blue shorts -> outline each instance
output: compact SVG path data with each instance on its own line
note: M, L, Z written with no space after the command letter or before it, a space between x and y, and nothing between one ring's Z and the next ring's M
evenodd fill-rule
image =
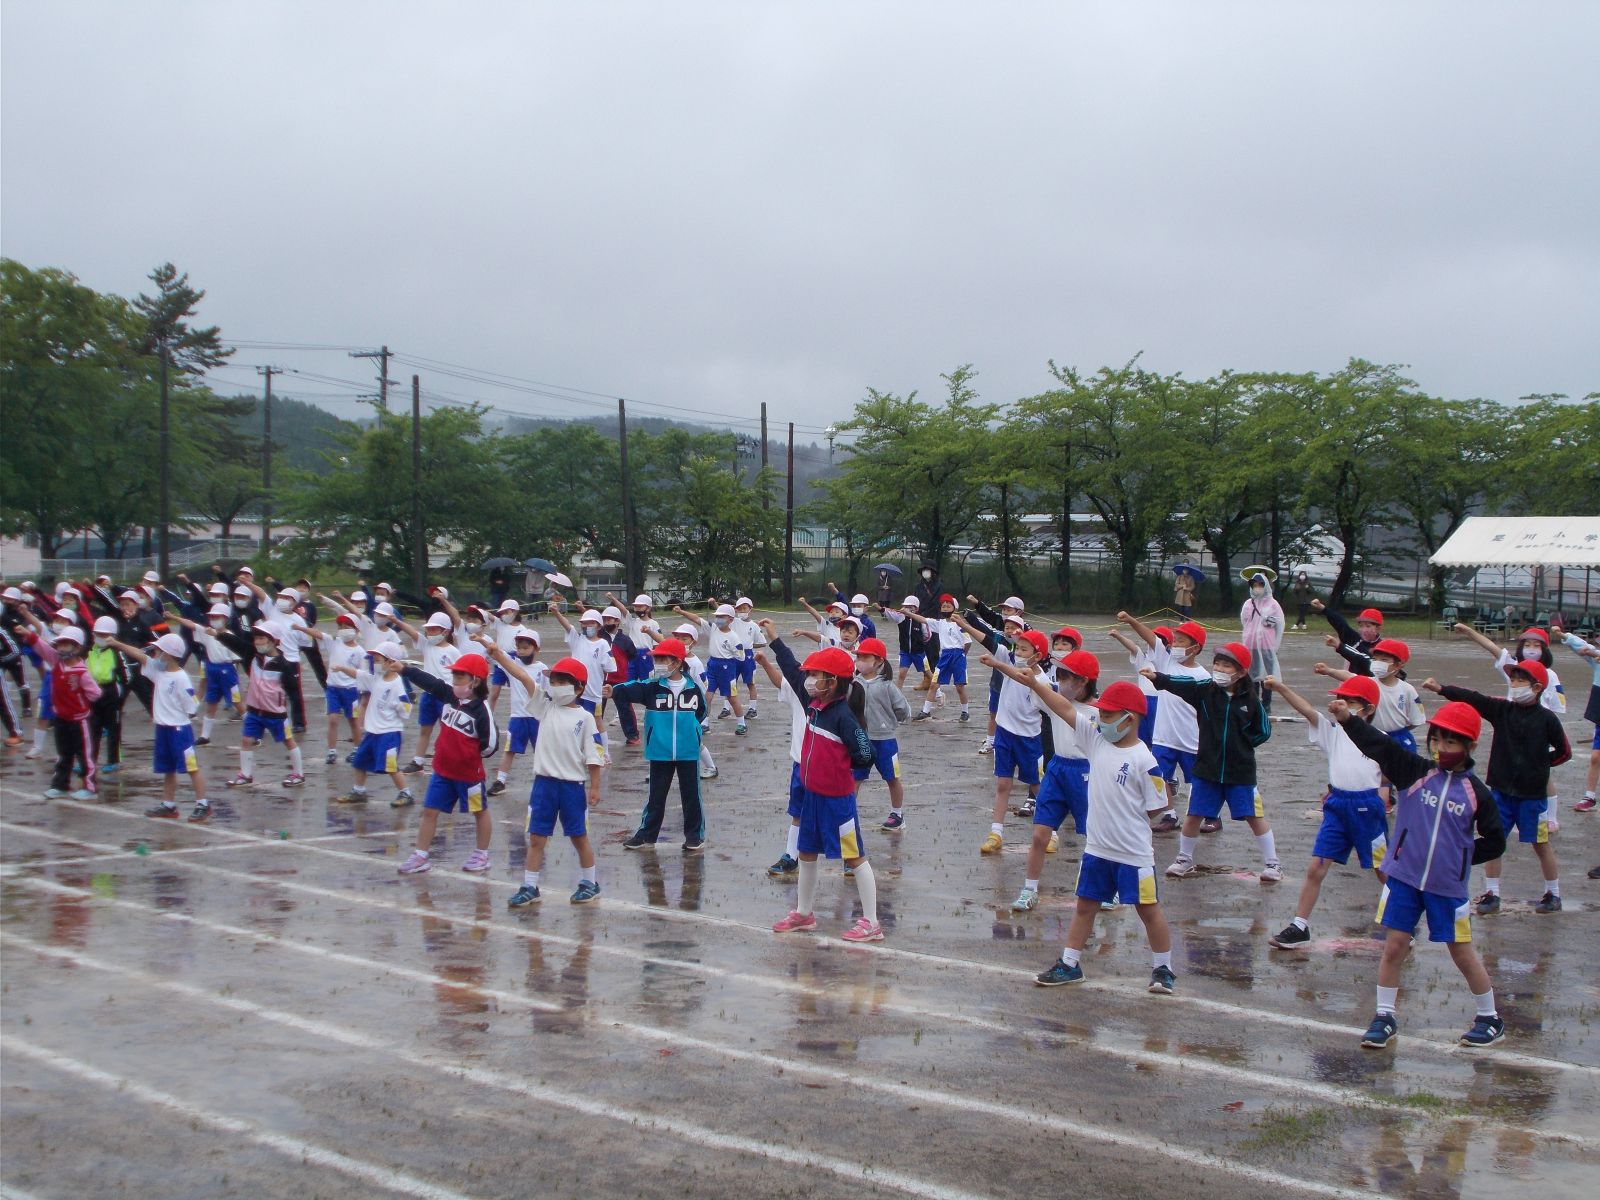
M374 774L393 774L398 771L402 739L401 730L384 733L366 733L357 748L352 763L354 769Z
M988 699L988 712L992 715L997 714L999 701L999 691L998 687L991 684ZM1000 676L998 672L993 673L996 677Z
M793 820L798 820L801 814L804 791L801 782L800 768L798 763L792 763L792 767L789 788L789 799L787 813Z
M491 686L506 686L510 681L509 677L498 663L492 663L489 681Z
M52 722L55 717L52 694L52 671L44 670L41 675L41 679L38 698L37 711L38 720L42 722Z
M1069 814L1073 819L1075 830L1080 835L1085 834L1088 803L1088 784L1090 765L1087 759L1054 755L1046 766L1043 782L1036 801L1033 824L1059 830Z
M596 713L598 705L596 700L584 696L580 696L577 701L578 705L586 710L592 715Z
M476 814L486 807L485 781L481 780L470 782L451 780L435 774L431 778L423 801L424 807L447 813L459 810Z
M1114 901L1138 905L1158 903L1156 874L1153 866L1138 867L1105 859L1086 853L1082 856L1075 894L1079 897L1102 903Z
M1181 750L1173 747L1157 744L1152 747L1152 752L1157 761L1159 773L1166 784L1169 797L1177 790L1177 771L1181 766L1184 778L1193 788L1195 777L1196 752Z
M1453 898L1422 891L1411 885L1391 879L1384 885L1375 920L1380 926L1412 935L1425 912L1431 942L1466 944L1471 942L1471 904L1468 898Z
M823 796L802 788L800 799L798 848L800 853L819 854L828 859L852 859L864 857L864 844L856 811L855 795L836 797Z
M191 726L171 726L157 725L154 732L153 757L153 770L156 774L165 775L182 773L191 774L199 770L194 733Z
M925 673L927 665L925 654L915 654L902 650L898 654L900 668L904 669L914 667Z
M335 685L331 685L325 688L325 697L328 716L341 716L354 719L356 708L359 701L359 692L357 688Z
M1544 844L1550 840L1547 819L1548 799L1544 797L1532 798L1519 797L1491 788L1491 793L1498 807L1503 825L1508 834L1515 827L1519 843Z
M650 679L653 675L654 669L654 658L649 649L639 649L629 664L629 681L641 681Z
M205 686L205 703L212 704L226 702L232 705L240 704L239 680L235 664L230 662L213 663L208 661L204 666Z
M1191 790L1187 810L1188 815L1197 815L1204 819L1218 818L1225 802L1232 820L1241 820L1264 816L1264 811L1256 785L1231 784L1225 785L1212 781L1198 778L1191 781Z
M418 721L419 727L431 727L437 723L443 711L443 703L429 692L423 691L420 696L418 707Z
M548 837L553 834L559 816L562 833L569 838L585 836L587 832L586 816L587 808L585 785L579 781L572 781L536 776L533 784L529 802L528 835Z
M530 751L535 747L539 732L539 722L536 718L515 716L509 719L508 730L510 741L510 752L516 756Z
M1596 724L1592 744L1592 749L1596 750L1600 750L1600 724Z
M951 683L963 686L967 683L967 659L964 649L941 651L938 661L938 681L940 685Z
M1417 752L1417 745L1415 737L1409 728L1387 731L1385 735L1412 754Z
M1036 736L1028 737L997 726L993 745L994 775L998 778L1009 778L1014 776L1026 785L1033 786L1039 784L1039 762L1041 754L1040 738Z
M756 666L753 650L746 652L746 656L739 665L736 678L748 688L753 686Z
M1387 852L1387 821L1383 802L1377 790L1351 791L1331 788L1324 801L1322 821L1312 851L1313 856L1342 864L1347 863L1352 849L1356 852L1360 866L1364 869L1381 868Z
M898 743L896 739L871 740L874 753L874 765L869 767L853 769L854 778L859 782L867 780L875 767L885 782L891 782L901 777L898 767Z
M1154 727L1159 704L1159 696L1147 695L1145 699L1147 704L1147 713L1139 720L1137 736L1147 747L1151 745Z
M707 695L720 695L731 698L741 665L740 659L710 658L707 663Z
M285 727L286 715L267 716L248 710L243 718L242 735L245 739L264 740L263 735L270 734L273 740L279 743L284 743L286 739L286 731Z

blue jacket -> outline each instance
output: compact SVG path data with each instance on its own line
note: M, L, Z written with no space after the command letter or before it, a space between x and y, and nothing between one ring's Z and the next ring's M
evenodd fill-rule
M645 757L647 761L693 761L699 758L704 722L710 718L704 691L690 678L680 692L674 693L665 680L653 678L612 685L612 698L619 703L639 704L645 708Z

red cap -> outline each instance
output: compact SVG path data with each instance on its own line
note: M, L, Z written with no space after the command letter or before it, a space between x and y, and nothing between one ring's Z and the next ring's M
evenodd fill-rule
M1461 736L1472 742L1477 742L1481 729L1481 717L1477 710L1465 702L1455 701L1443 705L1428 721L1429 725Z
M846 679L852 678L854 674L854 664L849 653L838 647L830 647L812 652L801 665L802 671L809 672L815 671Z
M1078 630L1070 626L1064 626L1051 635L1052 640L1064 638L1072 641L1075 647L1081 647L1083 639Z
M489 672L488 663L482 655L477 653L468 653L461 656L450 665L451 673L464 673L479 679L487 679Z
M588 681L588 671L585 665L575 658L569 657L557 661L550 669L550 674L566 676L574 680L577 684L586 686Z
M1376 680L1366 676L1352 676L1330 692L1333 696L1357 699L1376 707L1379 701L1379 685Z
M1091 652L1079 650L1070 653L1059 660L1060 667L1075 675L1091 680L1097 680L1100 673L1100 664L1098 658Z
M938 601L940 605L947 603L954 605L958 603L953 595L947 593L941 595Z
M1408 645L1404 641L1386 638L1379 641L1372 647L1371 654L1382 654L1393 657L1402 664L1408 662L1410 654Z
M1243 670L1248 672L1252 659L1251 651L1241 643L1235 642L1230 642L1217 649L1216 654L1232 660Z
M1547 631L1534 627L1529 627L1518 636L1518 642L1526 640L1537 640L1548 648L1550 641Z
M1541 689L1547 687L1549 682L1549 676L1547 668L1537 660L1518 660L1505 668L1507 673L1520 672L1526 675Z
M1359 622L1370 622L1381 626L1384 622L1383 614L1378 610L1374 608L1369 608L1361 610L1356 619Z
M1173 630L1169 627L1162 625L1153 628L1152 631L1162 642L1165 646L1170 647L1173 640Z
M1187 621L1177 626L1174 632L1176 634L1181 634L1188 637L1200 647L1204 647L1206 640L1206 630L1198 623L1191 621Z
M335 617L336 624L345 623L356 628L359 624L355 616L347 612L340 612Z
M875 637L861 640L856 647L858 654L884 659L888 657L887 647L883 641Z
M1041 660L1049 656L1049 641L1042 632L1035 630L1026 630L1019 635L1021 640L1026 641L1034 650L1037 656Z
M687 660L688 652L681 640L675 639L665 639L655 644L651 652L653 657L670 657L682 662Z
M1145 696L1135 684L1127 681L1116 681L1108 686L1098 700L1090 702L1093 708L1107 712L1129 712L1142 716L1148 712L1148 702Z

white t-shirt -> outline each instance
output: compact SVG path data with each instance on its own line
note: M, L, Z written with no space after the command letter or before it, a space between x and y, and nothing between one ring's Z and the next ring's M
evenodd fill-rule
M327 687L353 688L358 686L357 677L365 669L366 656L358 641L346 644L336 636L323 638L323 650L325 663L328 669ZM355 673L335 672L334 667L344 667Z
M497 647L507 655L515 657L516 634L523 626L519 615L508 622L497 615L493 623L493 639Z
M796 695L785 678L779 690L780 698L788 708L791 716L791 730L790 753L793 762L797 764L801 761L803 744L808 722L808 698Z
M370 652L375 650L377 646L390 638L390 629L379 625L376 620L361 613L356 614L360 636L359 640L364 649Z
M1560 680L1555 670L1547 668L1548 683L1541 693L1539 699L1542 706L1559 715L1566 713L1566 703ZM1508 652L1503 650L1495 664L1504 675L1518 661ZM1510 680L1507 674L1508 693L1506 698L1509 699Z
M953 620L938 618L930 618L926 624L929 635L937 638L941 654L954 650L962 650L968 643L967 635Z
M1008 677L1002 676L996 715L997 726L1011 733L1027 737L1037 737L1040 733L1042 725L1041 705L1033 689ZM1006 651L1006 655L1012 665L1017 665L1014 657Z
M544 688L540 688L529 700L529 714L540 721L540 734L535 747L532 763L534 775L559 780L587 782L589 766L605 766L605 757L594 716L577 704L558 707Z
M1157 763L1151 750L1139 741L1128 747L1117 747L1097 734L1095 718L1080 713L1077 726L1080 741L1086 746L1090 763L1085 851L1100 858L1140 868L1154 868L1153 840L1147 814L1167 808L1169 803L1159 779Z
M1378 687L1379 701L1372 725L1380 731L1387 733L1412 728L1422 723L1425 718L1416 690L1409 682L1402 680L1391 685L1381 680Z
M838 626L826 617L819 618L817 631L819 640L819 648L837 647L842 645Z
M702 684L706 682L706 668L704 662L696 655L691 652L685 660L684 670L691 677Z
M1086 716L1093 722L1093 710L1084 705L1075 703L1076 717L1070 721L1060 716L1053 708L1043 707L1044 715L1050 720L1053 738L1053 752L1056 757L1072 759L1086 759L1087 755L1076 726L1076 720ZM1090 737L1097 737L1091 724Z
M422 669L433 677L448 681L451 676L450 667L463 653L450 639L449 634L445 634L444 639L436 645L428 643L425 633L420 631L413 641L421 657Z
M517 677L508 672L511 699L510 706L510 717L515 718L527 718L535 716L531 708L532 693ZM517 663L533 679L536 691L546 686L549 668L541 662L523 662L518 658Z
M208 663L238 663L240 660L238 656L219 641L208 626L194 630L194 639L204 655Z
M192 681L186 671L181 669L168 671L153 658L144 664L142 673L151 680L154 687L152 699L152 719L157 726L186 727L198 706Z
M587 671L587 681L582 697L598 704L601 699L605 676L616 668L611 643L603 636L590 639L585 637L580 626L576 625L566 634L565 639L570 655L584 665Z
M736 617L732 623L732 630L739 636L747 650L751 651L755 648L765 646L766 642L765 636L759 625L753 620Z
M750 645L742 636L736 626L737 622L731 622L728 630L721 630L712 623L708 636L709 658L716 659L743 661L746 647Z
M284 613L276 609L275 604L271 611L265 614L266 618L289 629L289 636L280 642L280 652L286 662L297 665L300 661L300 650L312 644L304 618L297 612Z
M1316 720L1310 724L1308 739L1310 744L1324 751L1328 760L1328 781L1330 787L1348 791L1361 791L1379 788L1381 784L1381 772L1376 762L1360 752L1340 724L1318 713ZM1380 682L1380 692L1384 690Z
M406 696L406 683L399 675L390 679L364 670L357 678L357 688L368 696L363 725L364 732L373 734L401 732L412 707Z
M1156 669L1150 647L1146 647L1129 656L1131 668L1134 673L1134 682L1146 697L1155 697L1160 694L1152 681L1141 673L1144 668Z
M1198 751L1198 721L1194 709L1185 701L1171 692L1162 692L1152 735L1152 744L1192 753ZM1179 679L1203 682L1210 679L1210 671L1198 664L1182 665L1171 651L1159 642L1149 649L1152 664L1158 672Z

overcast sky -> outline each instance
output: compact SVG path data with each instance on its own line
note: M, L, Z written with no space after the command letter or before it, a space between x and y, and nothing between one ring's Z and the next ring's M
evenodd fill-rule
M764 398L774 419L813 428L845 418L867 387L938 394L941 371L972 361L984 398L1003 402L1047 387L1046 359L1092 368L1143 352L1151 368L1200 376L1225 368L1334 370L1352 355L1401 364L1436 394L1512 400L1526 392L1600 389L1599 5L1440 3L580 3L77 2L6 0L0 10L0 250L30 266L66 267L96 289L135 295L152 266L171 259L208 293L201 315L236 340L390 346L417 356L664 405L752 418ZM272 362L361 383L371 371L342 353L245 348L225 379L256 387L249 364ZM431 393L488 398L509 411L588 414L598 409L423 373ZM352 389L292 378L279 388L319 396Z

